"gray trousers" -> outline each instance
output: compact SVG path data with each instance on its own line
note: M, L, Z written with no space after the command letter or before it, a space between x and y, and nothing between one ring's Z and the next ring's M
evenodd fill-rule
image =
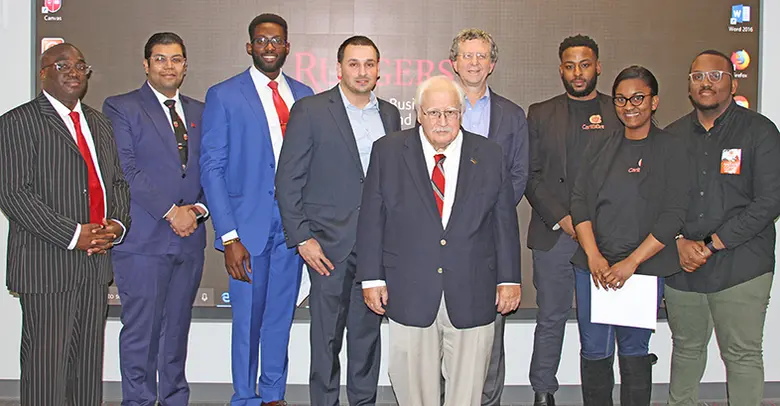
M560 237L550 251L533 250L533 282L537 292L536 301L538 308L534 338L534 345L529 374L530 383L535 392L542 392L553 393L560 387L556 376L560 361L566 324L573 304L575 280L574 268L570 261L578 247L578 243L565 233L561 233Z
M313 405L322 406L339 406L340 370L339 354L342 347L345 328L347 343L347 395L350 406L374 405L376 401L381 353L380 340L381 317L369 309L364 303L361 284L355 283L356 257L354 251L342 263L334 263L335 268L329 276L323 276L312 270L309 271L311 281L310 302L311 319L310 336L311 355L310 374L310 397Z
M763 397L764 383L763 353L762 349L763 331L773 277L773 273L767 273L751 280L719 292L706 294L680 291L666 286L665 296L669 326L672 333L673 347L668 406L698 405L699 385L706 367L707 357L707 347L714 329L723 362L726 368L728 400L730 405L759 405Z

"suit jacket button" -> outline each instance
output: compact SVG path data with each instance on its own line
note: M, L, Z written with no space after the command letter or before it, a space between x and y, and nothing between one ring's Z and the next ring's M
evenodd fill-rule
M446 246L447 242L446 239L442 239L440 242L441 247L442 246Z
M363 183L364 182L364 178L360 178L360 183Z
M558 179L559 183L564 183L564 178L560 178Z
M443 273L443 270L440 266L437 270L438 273L441 274Z
M82 193L86 195L87 193L87 189L83 189Z
M186 178L186 174L182 174L181 177L182 178Z

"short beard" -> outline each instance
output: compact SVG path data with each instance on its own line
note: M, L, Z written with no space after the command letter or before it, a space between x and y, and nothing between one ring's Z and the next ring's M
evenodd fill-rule
M580 91L576 91L569 82L565 80L561 74L561 79L565 88L566 92L573 97L579 98L584 97L589 95L596 89L597 85L598 75L595 75L592 79L588 81L584 90Z
M268 63L262 58L262 54L255 54L253 51L252 56L254 64L259 70L265 73L273 73L279 71L285 63L287 55L286 53L280 54L275 62L271 64Z
M713 104L709 105L705 105L698 103L689 93L689 99L696 110L703 111L710 111L719 109L721 107L721 103L717 102Z

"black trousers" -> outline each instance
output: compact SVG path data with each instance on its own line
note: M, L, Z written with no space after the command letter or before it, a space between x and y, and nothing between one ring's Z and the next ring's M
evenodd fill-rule
M22 314L22 332L20 356L21 369L20 390L21 404L25 406L100 406L102 402L102 380L105 324L107 313L108 285L86 283L75 290L64 292L37 294L20 294Z

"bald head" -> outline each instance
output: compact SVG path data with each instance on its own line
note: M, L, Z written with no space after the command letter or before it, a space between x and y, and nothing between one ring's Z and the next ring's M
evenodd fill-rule
M72 110L86 91L88 76L90 70L81 51L70 43L62 43L54 46L46 50L41 57L40 77L43 90Z

